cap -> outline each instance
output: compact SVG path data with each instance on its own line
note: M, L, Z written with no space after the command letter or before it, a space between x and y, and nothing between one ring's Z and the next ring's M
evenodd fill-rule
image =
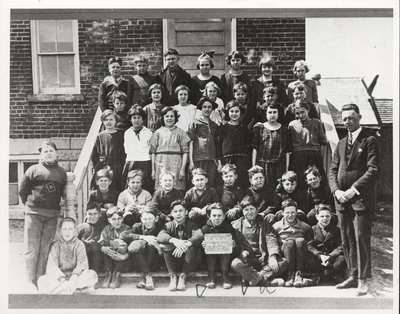
M38 150L40 153L43 147L44 149L44 146L50 146L56 150L56 151L58 150L56 146L53 142L48 141L44 141L39 148Z

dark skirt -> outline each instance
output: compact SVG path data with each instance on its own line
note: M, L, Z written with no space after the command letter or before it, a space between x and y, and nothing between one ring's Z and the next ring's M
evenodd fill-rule
M127 188L127 184L126 179L129 171L141 169L143 171L144 175L142 187L145 191L146 190L152 194L154 191L154 182L151 177L151 173L152 169L150 160L146 161L126 161L123 170L122 174L121 187L123 191Z

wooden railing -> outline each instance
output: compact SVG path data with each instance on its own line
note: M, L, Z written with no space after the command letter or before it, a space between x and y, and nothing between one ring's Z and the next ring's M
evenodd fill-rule
M84 208L88 200L90 189L90 184L92 179L93 173L93 165L91 159L91 157L96 138L101 128L101 111L98 107L91 126L80 154L79 158L75 167L74 172L75 177L73 182L76 188L77 210L77 219L78 223L83 222L84 216Z

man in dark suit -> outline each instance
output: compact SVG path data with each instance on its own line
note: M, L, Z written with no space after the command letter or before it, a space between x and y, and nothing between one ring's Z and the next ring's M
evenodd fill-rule
M335 197L335 202L341 229L344 255L349 269L349 278L335 287L339 289L357 287L357 295L365 295L368 290L366 279L371 277L371 259L370 248L372 215L375 207L376 195L376 183L379 172L379 151L376 138L367 134L360 126L361 117L357 104L347 104L342 107L342 121L349 132L346 138L340 140L336 148L331 165L329 178L331 190Z
M156 82L161 84L164 88L164 93L162 101L162 104L168 106L173 106L179 103L175 94L175 90L178 86L183 85L187 86L191 91L191 76L182 68L178 65L179 59L179 54L177 50L170 48L164 53L164 56L167 66L164 70L159 73L156 78ZM189 92L189 99L191 99L191 96Z

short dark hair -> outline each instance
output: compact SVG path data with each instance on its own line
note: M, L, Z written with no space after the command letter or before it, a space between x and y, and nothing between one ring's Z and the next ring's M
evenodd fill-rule
M162 126L165 126L164 116L169 112L172 111L174 113L175 119L175 125L178 121L180 116L177 111L172 107L168 106L162 109L160 115L161 113L161 122Z
M241 90L247 94L248 94L248 87L245 83L241 82L239 82L233 86L233 92L235 93L239 90Z
M325 204L321 203L321 204L316 205L316 210L318 215L320 212L321 211L326 210L330 212L332 215L332 211L330 205Z
M297 106L298 107L306 109L308 112L310 109L310 108L306 100L296 100L294 104L294 108L295 110Z
M240 52L235 50L228 54L228 55L225 59L228 65L231 65L231 59L235 58L236 59L241 59L242 63L242 65L247 61L244 55Z
M173 201L170 206L170 207L171 212L173 210L175 206L182 205L186 210L186 205L184 201L182 199L178 199L178 200Z
M289 198L289 199L284 200L281 205L282 209L283 212L285 208L288 207L294 206L297 210L298 206L297 203L292 199Z
M141 116L144 122L146 119L146 114L144 110L140 106L135 104L129 109L128 114L130 120L133 116Z
M256 208L256 201L254 197L252 196L246 195L242 200L239 205L240 205L240 209L242 210L246 207L251 205L252 206Z
M210 204L206 207L206 213L209 218L210 215L212 210L222 210L223 214L225 214L227 210L226 206L221 203L217 202L216 203Z
M348 111L353 110L358 114L360 114L360 112L359 108L356 104L352 103L348 103L350 104L346 104L342 106L341 110L342 112L344 111Z
M121 101L124 101L126 103L128 98L126 93L125 93L121 91L118 90L114 92L112 96L112 100L113 102L117 99Z
M99 203L91 200L89 200L89 202L87 204L86 209L86 213L88 210L95 209L99 212L101 211L101 207Z
M319 177L322 177L319 170L315 165L312 165L310 166L306 169L304 173L306 177L308 174L312 174Z
M243 109L239 102L236 100L231 100L226 104L224 112L225 114L225 120L229 121L229 110L234 107L239 107L241 115L243 113Z

